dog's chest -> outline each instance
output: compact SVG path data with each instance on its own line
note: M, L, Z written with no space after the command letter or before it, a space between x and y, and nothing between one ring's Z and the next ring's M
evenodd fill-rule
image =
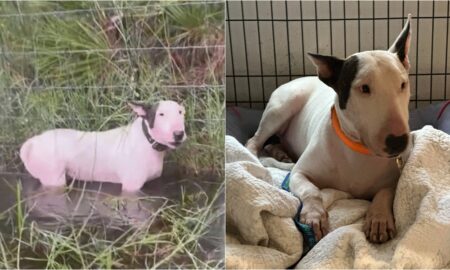
M375 194L382 188L391 187L395 184L399 177L399 169L395 166L395 161L389 160L380 160L383 158L370 157L366 158L362 157L359 160L343 159L336 161L337 165L338 176L336 188L341 189L353 195L354 197L364 199L372 199Z
M135 144L131 145L122 155L115 160L116 165L116 169L121 172L121 175L128 175L132 178L154 178L160 176L163 168L164 152L160 152L153 149L150 144L146 141L141 141Z
M326 152L322 152L322 157L314 159L309 162L301 160L300 170L306 173L311 182L321 189L327 188L331 188L350 193L353 197L361 199L372 199L375 194L381 189L387 187L391 187L395 184L399 177L399 170L390 162L383 162L379 163L371 161L365 162L362 160L354 162L344 157L337 159L326 156Z
M365 155L354 152L335 136L331 127L327 124L317 131L317 137L321 140L315 139L310 142L297 163L298 169L305 173L309 178L311 182L320 188L331 188L347 192L356 198L367 199L371 199L381 188L394 186L399 177L400 173L398 168L394 159L390 159L382 158L370 155Z

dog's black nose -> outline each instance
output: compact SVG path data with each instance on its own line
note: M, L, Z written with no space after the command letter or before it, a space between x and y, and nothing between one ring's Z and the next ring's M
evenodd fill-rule
M184 135L184 131L177 131L173 132L174 139L177 141L181 141L183 139Z
M408 135L404 134L400 136L396 136L392 134L391 134L387 136L385 141L386 147L385 151L389 154L391 155L395 155L399 154L405 150L407 146L408 142Z

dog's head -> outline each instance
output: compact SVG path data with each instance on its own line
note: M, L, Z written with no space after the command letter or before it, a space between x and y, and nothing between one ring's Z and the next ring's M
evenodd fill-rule
M370 149L375 155L389 157L396 156L405 150L409 141L408 106L410 95L410 89L408 73L410 66L408 56L411 38L410 23L411 15L408 15L408 19L402 31L388 51L367 51L354 54L345 59L313 54L309 54L317 69L319 78L326 84L335 90L337 94L336 105L341 123L351 137L358 139Z
M162 101L150 106L129 102L130 106L137 115L144 118L148 124L147 127L148 131L152 138L156 140L158 143L166 145L173 149L179 146L186 138L184 121L185 111L184 107L174 101Z

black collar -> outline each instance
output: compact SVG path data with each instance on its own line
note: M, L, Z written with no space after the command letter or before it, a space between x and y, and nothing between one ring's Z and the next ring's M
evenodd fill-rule
M168 146L155 141L151 136L148 131L147 127L145 123L145 119L143 117L142 120L142 126L143 132L148 141L152 146L153 149L160 152L165 151L169 148Z

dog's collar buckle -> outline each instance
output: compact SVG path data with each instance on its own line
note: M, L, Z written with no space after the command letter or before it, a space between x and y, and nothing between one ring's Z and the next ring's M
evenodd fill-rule
M399 170L401 171L403 168L405 164L404 165L404 161L402 157L403 156L398 156L396 159L396 163Z
M153 149L160 152L166 151L168 148L168 146L160 143L153 139L149 133L147 128L145 124L145 120L146 119L142 118L142 126L143 132L146 138L150 144L151 144Z

